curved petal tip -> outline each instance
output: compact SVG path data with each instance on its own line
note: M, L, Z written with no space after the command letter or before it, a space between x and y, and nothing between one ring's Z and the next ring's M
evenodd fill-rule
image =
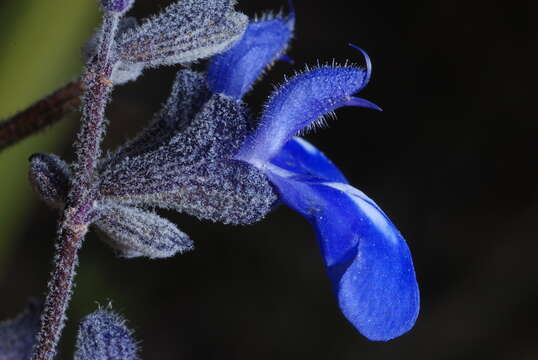
M366 67L365 77L363 81L363 85L359 91L363 89L369 82L371 78L372 72L372 65L371 60L368 54L361 48L351 43L348 43L348 45L355 49L359 50L363 56L365 61Z
M282 54L278 60L289 64L292 65L295 63L294 59L287 55L288 54Z
M346 101L344 102L345 106L352 106L359 107L368 108L379 111L384 111L378 105L362 98L355 97L351 97Z
M295 23L295 19L296 15L295 8L292 0L288 0L288 5L289 13L287 16L287 21L288 25L292 30L293 28Z

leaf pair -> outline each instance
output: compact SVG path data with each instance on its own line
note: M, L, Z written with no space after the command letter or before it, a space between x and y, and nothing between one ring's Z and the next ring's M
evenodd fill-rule
M178 252L188 251L193 248L192 241L172 223L149 211L105 201L98 205L93 214L95 226L103 233L107 235L103 238L122 256L127 257L146 256L152 258L160 258L172 256ZM69 166L55 155L39 153L32 156L30 160L30 180L37 194L49 205L60 210L64 207L70 183L70 173Z

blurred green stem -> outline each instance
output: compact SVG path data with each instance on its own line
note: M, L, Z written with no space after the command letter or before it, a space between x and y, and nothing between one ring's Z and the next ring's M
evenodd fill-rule
M97 9L94 1L43 0L19 0L4 2L0 6L0 85L0 119L8 117L46 95L80 73L80 47L93 32L97 18ZM28 157L34 152L59 152L65 145L66 135L71 132L74 122L62 122L51 131L28 139L6 149L0 153L0 205L0 282L1 282L16 246L22 246L20 234L28 228L35 199L27 181ZM49 239L34 239L31 241L46 241Z

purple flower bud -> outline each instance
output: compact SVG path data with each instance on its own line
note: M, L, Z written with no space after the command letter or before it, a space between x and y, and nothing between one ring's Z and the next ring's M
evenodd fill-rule
M61 208L64 204L66 199L69 186L69 170L68 165L57 156L52 154L38 153L30 157L29 179L35 191L41 199L50 206L54 208Z
M0 323L0 360L21 360L30 359L32 349L36 341L36 338L39 327L40 316L42 307L40 303L35 300L31 300L24 311L12 320L5 321Z
M132 336L132 331L125 326L125 320L118 315L107 310L98 310L83 319L80 325L76 345L77 349L74 356L74 360L134 360L138 359L137 353L138 349L135 341Z
M132 5L134 4L134 0L100 0L101 3L105 11L114 13L118 13L122 14L129 10Z

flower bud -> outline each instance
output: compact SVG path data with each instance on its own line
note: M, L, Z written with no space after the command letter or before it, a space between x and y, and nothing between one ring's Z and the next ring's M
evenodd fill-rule
M135 360L140 358L137 356L138 348L135 340L132 334L132 330L127 327L123 318L107 309L101 309L85 317L80 324L77 340L77 349L74 356L74 360Z
M40 317L42 306L40 302L34 299L31 299L23 312L13 319L0 322L0 359L30 359L33 347L36 341L36 336L39 329Z
M54 208L61 208L64 204L66 199L69 186L69 169L67 164L54 154L36 153L30 157L29 179L35 191L41 199L50 206Z

